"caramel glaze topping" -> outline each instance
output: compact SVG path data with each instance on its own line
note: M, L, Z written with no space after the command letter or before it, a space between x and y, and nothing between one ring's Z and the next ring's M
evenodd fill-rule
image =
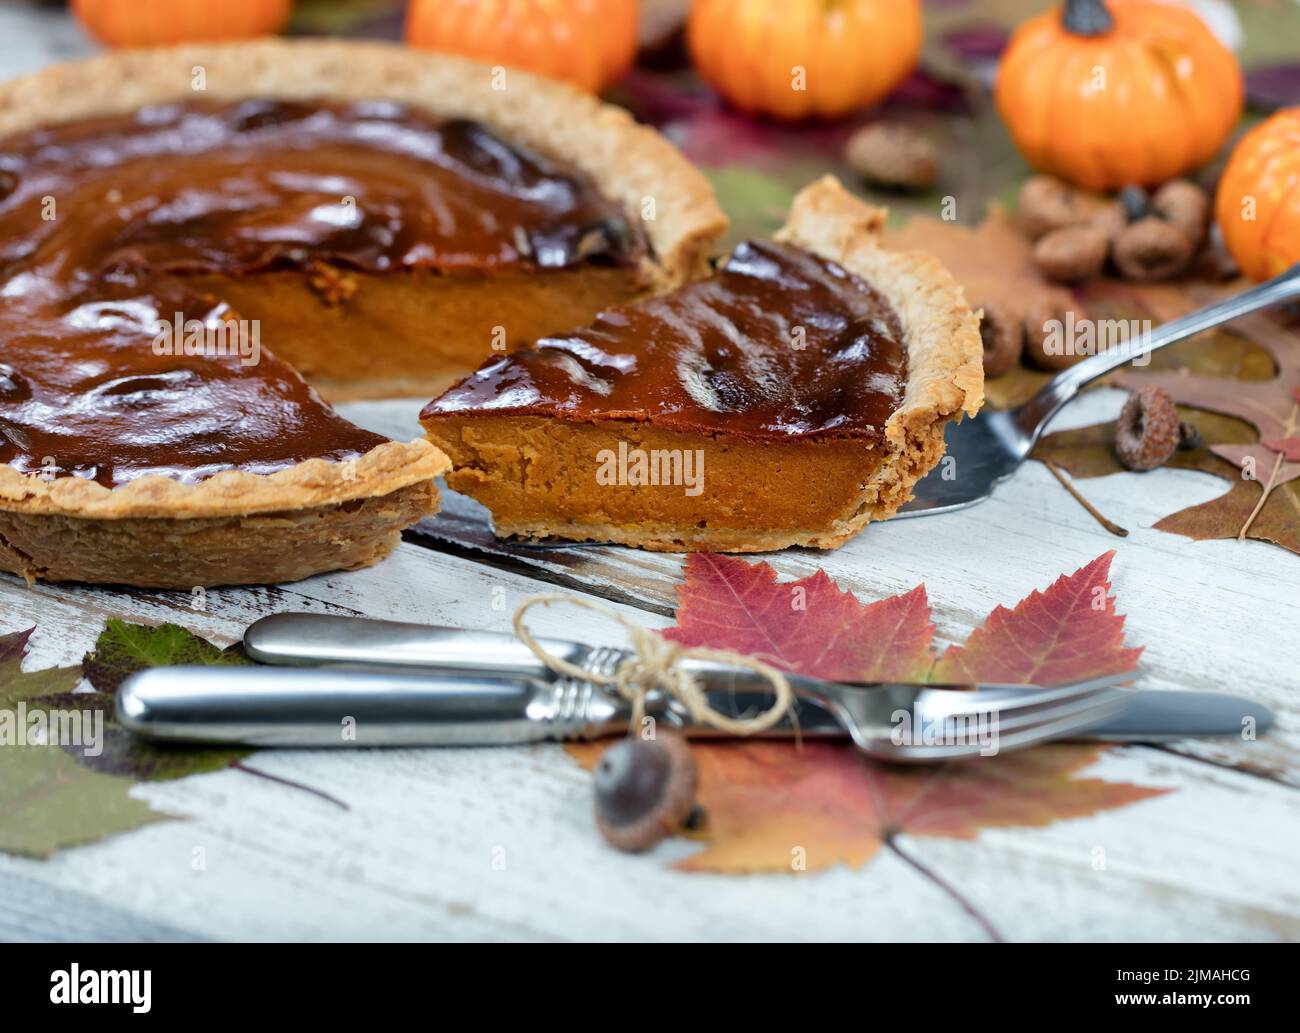
M259 342L254 365L252 326L244 326L243 356L238 353L238 316L219 299L187 286L186 273L246 275L270 269L310 269L316 261L375 274L424 267L449 272L531 267L556 270L586 261L631 264L644 252L640 236L586 180L540 156L524 152L469 121L440 121L390 102L331 104L261 100L225 105L195 102L57 126L0 141L0 460L26 473L82 476L112 487L157 472L190 483L231 468L264 474L315 457L356 458L385 440L359 429L333 413L293 370L266 351L274 342ZM160 337L160 321L201 331L184 340ZM166 354L173 339L182 354Z
M839 266L796 248L752 241L739 245L715 276L662 297L610 308L588 327L568 336L542 339L530 348L495 358L425 407L422 418L498 413L559 415L575 421L630 420L688 432L722 432L758 439L793 439L821 436L875 440L903 398L908 360L898 317L885 297Z

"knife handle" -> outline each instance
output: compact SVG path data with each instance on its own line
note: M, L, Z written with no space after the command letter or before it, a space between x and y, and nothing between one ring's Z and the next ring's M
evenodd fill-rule
M244 649L253 660L272 665L304 665L339 664L432 669L438 672L551 678L550 672L530 650L512 634L476 631L353 617L284 612L266 617L249 626L244 635ZM540 644L552 654L579 666L590 649L580 643L540 639Z
M150 668L125 680L117 696L117 721L130 731L150 739L174 742L294 747L501 745L598 737L627 727L626 707L588 684L513 676L482 676L376 669L209 666Z

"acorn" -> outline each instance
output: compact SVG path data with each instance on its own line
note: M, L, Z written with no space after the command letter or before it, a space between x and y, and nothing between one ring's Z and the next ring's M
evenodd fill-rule
M1025 334L1022 320L1019 314L1000 302L986 301L976 309L981 310L980 331L983 347L983 366L986 379L993 379L1006 374L1019 363L1023 351Z
M1158 216L1147 216L1129 225L1116 236L1113 247L1113 257L1116 265L1127 280L1150 281L1169 279L1184 271L1194 256L1192 242L1182 230Z
M1162 465L1171 457L1182 439L1181 426L1173 399L1163 390L1153 386L1133 392L1125 402L1115 425L1115 450L1120 461L1131 470L1146 471Z
M933 186L939 175L939 157L936 147L927 137L905 125L877 122L861 128L850 137L845 146L845 160L854 171L868 181L879 186L901 190L925 190Z
M696 811L695 797L698 780L698 769L687 742L676 734L661 732L653 739L628 738L613 745L604 751L593 772L597 827L606 841L616 848L628 852L641 852L652 847L662 839L681 830Z
M1024 355L1031 365L1044 370L1059 371L1070 367L1085 357L1068 347L1069 342L1059 340L1060 349L1049 350L1048 341L1054 336L1063 337L1063 331L1069 322L1069 311L1073 301L1067 296L1044 295L1031 301L1026 310L1023 321L1025 336ZM1053 335L1052 323L1058 324L1060 332ZM1087 317L1082 313L1076 313L1076 320Z
M1210 200L1205 190L1189 180L1177 179L1165 183L1151 196L1151 208L1154 213L1183 232L1189 241L1193 252L1197 251L1204 243L1210 222L1211 210Z
M1097 225L1086 224L1053 230L1040 238L1034 246L1033 257L1040 274L1046 279L1061 283L1073 283L1089 279L1099 274L1104 266L1110 247L1110 238L1106 230Z
M1017 211L1019 222L1026 235L1035 242L1053 231L1075 226L1094 225L1105 231L1109 238L1124 222L1122 207L1115 200L1083 191L1061 180L1045 175L1036 175L1027 180L1019 190Z

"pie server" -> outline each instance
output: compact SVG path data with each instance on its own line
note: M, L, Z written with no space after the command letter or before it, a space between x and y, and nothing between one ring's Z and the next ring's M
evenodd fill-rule
M173 741L288 746L493 745L616 735L627 730L630 711L624 700L555 674L512 635L347 617L287 613L264 618L248 628L243 643L248 656L272 667L179 667L150 669L128 678L118 693L118 719L127 729L148 738ZM1108 709L1098 723L1070 737L1112 741L1147 741L1268 731L1274 721L1270 710L1252 701L1226 694L1194 692L1125 692L1123 705ZM766 681L753 671L690 661L713 707L732 716L760 713L772 700ZM591 672L611 674L630 653L623 650L540 638L545 650ZM844 727L829 709L801 695L797 705L797 730L806 737L844 736ZM651 699L650 713L691 735L718 735L713 729L698 727L675 703ZM1052 693L1032 686L975 686L992 700ZM788 720L764 735L789 738L796 729ZM890 686L862 686L864 692L890 692ZM952 693L936 689L936 703ZM916 686L897 687L915 697Z

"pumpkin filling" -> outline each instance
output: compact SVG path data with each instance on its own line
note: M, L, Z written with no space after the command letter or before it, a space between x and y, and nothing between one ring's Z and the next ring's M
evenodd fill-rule
M795 247L755 241L740 245L714 276L669 294L608 309L586 328L493 359L428 405L420 417L430 439L452 457L448 484L491 508L498 533L617 541L652 548L770 548L775 540L800 540L816 529L836 527L890 488L872 483L883 462L883 428L904 397L908 358L898 317L885 297L838 265Z
M265 474L313 457L345 459L362 455L383 441L336 416L298 373L328 389L347 383L351 395L406 392L462 374L510 338L554 332L642 291L643 237L585 178L549 159L512 146L471 120L439 120L394 103L254 101L231 104L188 102L36 130L0 143L0 461L22 472L81 476L111 487L153 472L192 482L230 468Z

